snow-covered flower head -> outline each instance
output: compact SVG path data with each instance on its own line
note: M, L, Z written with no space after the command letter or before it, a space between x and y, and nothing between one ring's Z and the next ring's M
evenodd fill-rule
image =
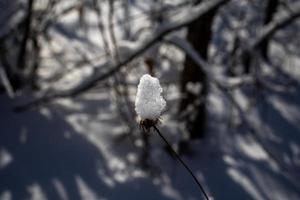
M135 104L135 110L138 115L141 119L142 120L148 119L149 120L157 120L160 116L166 105L166 101L164 99L161 94L162 92L163 91L158 79L148 74L146 74L141 77L138 87Z

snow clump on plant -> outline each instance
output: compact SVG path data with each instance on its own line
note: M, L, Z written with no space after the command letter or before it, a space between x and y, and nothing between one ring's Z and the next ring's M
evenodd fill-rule
M164 99L161 94L163 90L160 84L158 79L148 74L146 74L141 77L138 87L135 104L135 110L138 115L141 119L142 120L148 119L149 120L157 120L160 116L166 105L166 101Z

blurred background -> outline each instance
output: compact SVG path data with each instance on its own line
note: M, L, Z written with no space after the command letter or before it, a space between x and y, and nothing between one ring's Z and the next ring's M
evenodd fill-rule
M167 106L161 117L160 130L193 171L212 199L300 200L300 39L300 1L294 0L80 0L0 0L0 200L21 199L47 200L144 199L194 200L204 198L192 178L179 163L154 131L147 134L142 132L134 109L136 90L140 77L144 74L150 74L160 79Z

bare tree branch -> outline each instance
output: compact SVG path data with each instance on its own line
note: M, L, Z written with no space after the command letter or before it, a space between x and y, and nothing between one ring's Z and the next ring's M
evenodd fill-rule
M93 74L87 79L76 87L67 91L57 92L47 95L43 96L23 105L14 107L16 111L20 111L25 110L32 107L37 106L50 101L50 100L58 98L71 97L76 96L89 89L93 87L98 83L106 79L111 76L118 71L125 65L137 57L143 54L147 50L159 41L164 37L172 32L183 28L192 23L201 16L207 13L212 10L218 8L230 0L216 0L214 1L206 1L202 3L198 6L192 8L187 17L176 22L168 24L164 27L153 37L147 40L134 51L125 59L119 60L121 62L107 68L111 69L104 73L97 73ZM105 67L104 65L99 68Z
M278 14L279 16L279 18L278 19L274 19L273 22L272 22L267 25L261 30L261 34L254 40L250 46L251 49L253 50L260 47L263 43L263 42L271 37L279 30L285 27L290 24L296 19L299 17L300 17L300 2L298 2L291 6L292 11L287 15L282 12Z

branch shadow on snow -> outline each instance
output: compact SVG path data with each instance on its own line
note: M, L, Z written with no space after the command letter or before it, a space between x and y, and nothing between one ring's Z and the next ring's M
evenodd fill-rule
M293 180L286 176L286 172L281 171L268 156L264 150L248 131L247 127L242 125L234 128L229 126L226 121L228 117L224 112L215 111L211 108L210 117L211 121L208 125L209 133L216 133L209 135L207 139L208 143L200 145L206 145L208 152L202 152L207 159L203 160L201 166L203 174L211 192L216 199L300 199L299 182L295 176ZM290 148L291 143L299 147L299 125L294 123L299 116L298 110L299 88L294 94L282 94L282 96L276 93L276 97L280 96L284 102L290 106L275 106L269 102L260 101L257 108L258 112L258 117L261 123L270 130L268 134L263 131L259 132L260 136L268 145L267 147L287 165L292 164L285 160L283 156L287 156L293 161L293 155ZM287 172L295 175L296 170ZM290 112L291 108L294 112Z
M262 124L269 129L272 135L267 137L270 144L273 148L275 154L279 155L281 160L294 171L290 172L300 177L300 174L298 168L300 167L297 161L299 159L300 143L300 127L298 122L300 119L299 98L300 98L300 88L298 85L293 93L282 92L284 93L270 93L266 98L262 99L259 105L259 115L262 120Z
M53 116L49 119L35 111L23 113L18 115L11 113L10 108L4 105L9 105L9 100L5 98L1 98L1 122L2 120L0 139L0 149L8 152L12 159L8 164L0 168L0 195L4 192L9 192L13 199L24 199L29 197L29 186L33 185L38 185L44 196L48 199L91 199L91 197L85 196L78 186L78 179L82 180L97 199L101 198L110 199L120 199L124 195L128 199L138 199L142 198L146 199L159 198L170 199L164 196L156 189L143 179L137 179L123 184L116 182L111 185L104 181L104 177L110 177L111 173L107 167L107 163L101 151L93 144L87 140L84 136L79 134L63 120L58 116ZM151 196L141 192L142 189L147 191Z

